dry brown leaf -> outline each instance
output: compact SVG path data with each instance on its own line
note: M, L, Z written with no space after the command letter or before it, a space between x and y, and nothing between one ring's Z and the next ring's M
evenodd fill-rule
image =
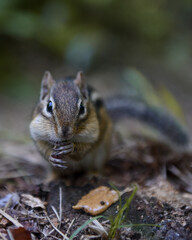
M75 206L73 206L73 209L82 209L86 212L92 215L97 215L103 212L110 206L115 202L118 200L118 195L116 191L109 188L105 186L101 186L91 191L87 194L88 195L83 196Z
M27 194L21 194L21 202L26 205L29 206L34 209L35 208L40 208L45 209L45 203L43 202L38 198L31 196L33 195Z
M18 228L9 228L8 231L9 236L11 239L12 240L32 240L30 232L25 229L26 228L20 227Z

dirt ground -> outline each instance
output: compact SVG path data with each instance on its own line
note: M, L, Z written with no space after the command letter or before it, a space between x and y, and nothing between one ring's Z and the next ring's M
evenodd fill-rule
M0 216L0 237L4 239L68 239L76 229L88 220L91 216L80 210L75 210L71 207L76 204L80 198L91 190L102 185L109 186L110 181L120 190L124 189L128 186L131 187L133 183L138 183L139 189L131 204L124 224L137 224L137 227L126 227L118 229L115 239L192 239L192 230L191 223L192 219L191 170L192 154L185 152L177 152L166 144L145 139L132 138L127 142L121 143L121 151L111 154L110 160L107 164L102 175L94 174L83 174L75 175L69 179L52 180L46 183L45 180L50 174L50 170L48 164L38 154L32 143L10 142L1 142L1 162L0 205L1 209ZM103 232L103 230L95 228L95 222L87 225L74 239L89 239L90 237L96 239L104 239L108 237ZM101 215L108 217L115 215L119 206L119 202L117 202ZM10 233L13 228L24 228L29 235L20 235L24 234L21 230L19 235L14 235L10 238ZM109 222L102 218L97 220L107 232L109 228ZM130 192L122 195L122 204L130 197ZM154 226L143 226L140 224L157 224Z

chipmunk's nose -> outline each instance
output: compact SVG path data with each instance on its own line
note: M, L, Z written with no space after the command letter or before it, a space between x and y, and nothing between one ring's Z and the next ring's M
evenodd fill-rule
M72 128L68 126L64 126L63 128L62 126L62 133L64 138L67 138L71 136L72 132Z

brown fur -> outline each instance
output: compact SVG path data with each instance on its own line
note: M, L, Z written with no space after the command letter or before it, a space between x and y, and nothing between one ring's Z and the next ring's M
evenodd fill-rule
M48 160L52 154L54 145L51 141L62 141L62 136L61 131L62 127L70 127L72 130L72 137L70 141L74 146L74 151L66 155L62 155L62 160L67 162L68 169L62 170L66 173L69 173L71 167L74 171L89 169L101 169L107 158L108 154L111 137L112 123L103 106L96 106L90 99L87 101L88 91L85 84L81 81L82 74L79 74L77 79L73 81L63 81L56 84L50 74L44 76L42 84L41 94L43 97L37 106L34 111L33 118L30 125L31 134L40 153ZM77 107L78 102L82 100L87 112L83 119L79 119L79 111ZM52 99L54 106L52 115L46 112L46 103ZM42 115L48 114L47 118ZM48 81L46 78L48 76Z

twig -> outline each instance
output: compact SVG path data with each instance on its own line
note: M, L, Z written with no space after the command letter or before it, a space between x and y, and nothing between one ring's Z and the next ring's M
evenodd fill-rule
M52 227L60 234L63 238L64 239L68 240L68 237L67 237L56 227L54 225L51 221L49 217L48 216L47 214L46 216L47 218Z
M60 223L60 217L56 209L52 204L51 207L57 218Z
M58 227L60 230L62 218L62 189L60 186L59 191L59 200L60 198L59 203L59 215L56 209L52 204L51 207L57 218L59 222L59 227Z
M51 235L49 236L57 240L59 240L61 239L55 236Z
M23 227L23 225L19 223L19 222L4 211L1 209L0 210L0 214L2 215L15 225L17 227Z
M42 233L45 235L39 240L42 240L48 237L49 235L50 237L50 233L51 234L56 230L54 229L53 229L47 234Z
M93 221L91 225L90 223L89 226L90 229L98 234L98 238L100 236L107 238L108 234L105 228L101 225L97 219Z
M82 237L85 237L81 239L96 239L97 237L97 239L101 237L100 235L82 235Z
M130 187L128 187L126 188L122 191L120 191L120 196L121 196L125 193L130 192L134 189Z
M3 240L7 240L7 237L6 239L4 235L3 237L3 235L0 231L0 236L2 239Z
M71 227L75 220L75 217L71 222L65 234L66 238L67 236L67 235Z

